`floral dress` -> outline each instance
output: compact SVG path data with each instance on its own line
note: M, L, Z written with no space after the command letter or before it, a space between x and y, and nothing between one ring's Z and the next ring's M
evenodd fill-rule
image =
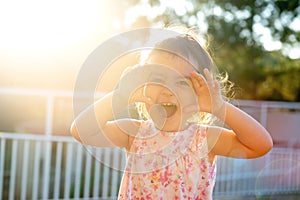
M119 194L119 199L141 200L144 199L154 200L165 199L201 199L203 200L212 199L212 193L215 182L216 172L216 166L214 161L212 165L208 158L207 139L207 127L197 124L190 124L186 130L175 132L164 132L156 129L152 121L149 120L142 123L137 135L134 140L130 151L128 151L126 168L123 176Z

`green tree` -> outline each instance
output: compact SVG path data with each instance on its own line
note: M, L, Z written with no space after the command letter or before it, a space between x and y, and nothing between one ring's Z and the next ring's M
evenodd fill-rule
M185 24L189 26L195 26L199 27L199 31L206 35L210 45L210 49L220 70L228 72L230 78L235 84L239 88L235 98L248 99L273 100L294 101L300 101L299 97L300 85L299 81L300 77L300 9L299 0L210 0L187 0L183 11L172 7L166 7L164 12L158 15L153 19L147 19L154 24L162 21L165 25L176 24ZM148 3L153 9L162 6L160 0L148 0ZM267 46L266 40L270 40L271 44L279 46L271 51L269 46ZM145 22L145 16L142 16Z

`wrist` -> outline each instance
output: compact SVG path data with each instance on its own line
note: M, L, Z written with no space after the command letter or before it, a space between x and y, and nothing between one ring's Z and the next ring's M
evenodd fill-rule
M126 99L126 96L119 90L114 90L111 95L111 100L112 106L115 111L116 112L117 112L124 109L124 108L128 106L128 99Z
M129 99L127 99L125 94L123 93L118 89L119 90L114 90L112 93L112 97L113 101L115 101L119 102L123 104L126 102L127 104L128 100Z
M215 110L214 108L212 112L211 114L212 114L219 118L220 119L224 118L226 113L227 108L229 103L225 101L221 101L223 102L217 106Z

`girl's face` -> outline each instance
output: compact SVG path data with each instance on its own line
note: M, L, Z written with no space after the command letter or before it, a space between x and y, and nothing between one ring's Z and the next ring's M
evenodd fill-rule
M147 111L159 129L166 131L176 131L184 129L188 126L186 122L192 115L191 108L197 106L197 96L195 95L190 77L191 72L195 71L195 68L190 63L179 57L165 52L161 52L150 55L152 56L147 60L147 64L156 64L163 65L168 69L154 70L149 76L149 82L144 89L144 95L151 98L155 106L146 104Z

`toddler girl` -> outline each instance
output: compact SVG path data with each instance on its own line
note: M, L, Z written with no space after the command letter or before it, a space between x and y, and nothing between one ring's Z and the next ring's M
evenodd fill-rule
M272 140L266 129L250 116L222 98L221 85L216 78L213 62L209 54L200 44L197 39L191 32L186 32L159 42L151 52L143 65L137 65L128 69L121 78L119 83L118 88L96 102L93 108L83 112L95 112L99 125L102 129L101 133L95 134L91 138L87 132L80 131L75 127L87 118L84 113L75 120L71 129L72 135L79 141L86 144L103 147L110 141L112 146L122 147L127 149L127 161L119 192L119 199L211 199L216 175L216 156L225 156L237 158L255 158L266 154L272 147ZM119 112L132 103L137 103L142 114L142 119L134 119L129 116L121 119L116 119ZM214 116L226 125L228 129L210 123Z

